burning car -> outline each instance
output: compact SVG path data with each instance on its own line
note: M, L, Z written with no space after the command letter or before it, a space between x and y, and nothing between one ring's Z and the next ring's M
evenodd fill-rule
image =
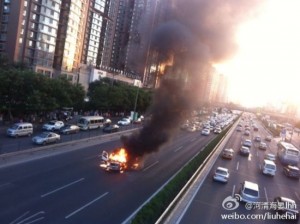
M121 148L116 150L109 154L107 151L103 151L101 157L102 160L100 166L107 171L118 172L122 173L126 170L136 170L141 168L141 162L140 158L130 159L128 154L126 150L123 148Z

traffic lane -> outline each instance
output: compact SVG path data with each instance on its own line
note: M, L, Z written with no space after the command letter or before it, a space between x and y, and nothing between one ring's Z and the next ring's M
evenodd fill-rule
M87 191L84 192L91 192L89 189L94 188L96 182L100 180L99 192L107 192L106 189L102 189L103 185L108 185L107 187L111 190L117 189L118 187L123 186L119 183L109 185L109 181L100 181L104 178L107 177L107 173L103 174L104 176L99 175L98 171L100 170L99 165L99 159L95 157L95 154L93 155L89 155L88 160L91 160L87 163L93 168L85 172L81 173L85 166L78 164L74 167L72 161L72 159L68 158L69 160L62 155L61 156L56 156L55 161L51 160L51 162L46 163L47 159L43 159L43 162L36 167L41 167L41 165L45 165L47 167L39 169L39 172L33 173L24 172L22 177L17 178L13 183L21 188L5 189L4 193L14 194L16 191L14 203L18 200L22 201L18 208L10 211L3 208L3 210L7 212L11 212L11 216L10 214L9 217L18 217L24 214L28 210L25 210L29 208L34 211L38 211L37 208L43 208L43 214L48 213L54 209L51 205L49 208L50 203L42 203L38 200L39 196L48 194L44 192L49 192L56 187L57 190L60 186L71 186L68 189L75 189L76 186L82 186L85 181L82 181L87 179L86 174L95 175L96 177L94 182L92 182L92 186L86 187ZM178 163L177 169L183 165L189 158L184 158L190 155L186 152L182 157L182 155L172 153L173 157L175 155L180 156L175 159L176 160L169 163L164 162L163 164L166 166L163 170L166 175L166 179L169 176L167 170L173 167L177 167L173 165ZM71 202L74 195L78 195L78 192L73 192L71 198L63 199L70 204L75 204L78 206L80 205L75 203ZM80 201L87 201L86 197L95 198L94 192L93 195L88 196L84 193L83 198L79 197L75 197ZM161 173L161 169L160 171L153 174L151 180L154 178L159 179L157 177L158 173L162 176ZM54 214L56 218L60 210L64 215L68 212L61 209ZM72 176L72 172L77 174L79 173L78 177L70 178ZM27 170L35 170L36 166L32 166ZM55 192L53 195L58 194L65 191L64 190ZM55 200L59 201L64 197L59 197ZM109 148L113 148L116 146L106 146ZM75 160L79 160L77 155L76 158L72 158ZM113 218L106 215L109 220ZM182 164L177 162L178 160L182 161ZM133 189L129 186L124 188ZM186 150L193 151L187 147ZM66 153L65 156L70 155L70 153ZM54 166L48 165L53 163L54 161ZM22 169L26 170L24 164ZM149 186L151 186L153 181L150 182ZM150 176L144 174L143 177ZM126 216L128 216L128 212L125 212ZM38 186L34 187L35 182ZM100 200L99 195L96 199ZM103 208L105 212L108 209ZM165 181L164 177L161 181ZM138 189L133 192L134 193L138 191ZM96 155L99 155L97 150ZM73 182L72 186L69 184ZM174 173L176 169L172 171ZM92 172L96 170L96 173ZM57 174L63 174L61 176ZM12 192L8 191L12 189ZM18 193L22 191L22 194ZM122 211L126 211L123 208ZM135 195L132 196L134 199ZM143 189L142 193L145 191ZM14 204L12 202L12 207ZM93 151L96 149L92 149ZM51 203L56 204L58 203Z
M153 188L152 190L148 190L144 187L153 185L153 180L158 181L162 176L166 175L156 187L158 188L165 183L165 179L170 177L171 174L184 165L186 161L190 159L189 153L198 149L200 149L194 146L198 145L199 147L199 143L195 142L195 145L190 145L190 141L188 141L188 146L184 146L180 153L173 153L174 148L175 147L171 145L164 147L158 154L163 151L162 156L165 156L165 159L158 155L149 156L153 159L151 164L148 157L148 165L140 172L134 173L134 176L139 175L142 180L142 184L134 184L134 186L141 186L136 189L132 187L122 189L121 195L124 197L130 196L125 200L120 200L126 202L121 205L118 198L114 205L113 202L117 199L107 197L108 202L106 204L110 207L114 207L118 214L113 213L112 215L104 213L101 217L101 222L106 223L120 223L134 211L135 210L128 210L129 208L133 208L141 204L153 193ZM87 210L88 216L83 213L77 215L88 217L93 217L94 210ZM132 197L137 198L135 199L140 201L134 203ZM118 216L122 216L124 214L124 219L119 219ZM173 169L176 160L177 168ZM170 169L174 170L169 174L168 173ZM175 156L177 157L172 160L169 159ZM148 172L153 169L156 172ZM157 157L160 161L156 161ZM137 196L141 193L141 197ZM94 217L95 221L98 217ZM134 181L132 178L131 180L133 183ZM105 210L106 206L102 209ZM128 189L129 192L125 191ZM73 221L76 222L77 219ZM145 195L149 196L144 197ZM170 154L169 156L168 151Z
M275 161L277 167L277 171L276 172L275 177L267 178L267 175L265 179L267 182L268 180L267 190L268 188L268 197L271 202L275 197L279 196L283 196L291 198L297 201L300 201L300 190L299 192L300 183L298 180L294 179L288 177L284 174L283 169L284 166L277 160L278 161ZM264 157L266 153L272 153L276 155L277 151L276 141L273 142L274 147L271 147L265 151L257 149L257 151L262 165L264 158ZM300 203L298 207L300 208Z
M204 190L200 189L200 193L198 193L184 217L181 223L194 223L200 220L205 223L231 223L221 219L223 207L218 206L223 203L222 202L229 194L228 185L232 184L232 195L239 192L241 181L248 180L258 183L260 187L261 201L270 201L270 197L273 201L273 195L278 194L278 181L281 181L281 177L276 176L273 178L262 174L261 170L257 164L258 158L251 160L246 159L240 162L241 157L237 156L231 161L227 161L220 158L216 163L211 172L207 178L205 183L211 183L211 177L213 174L216 167L220 166L227 167L231 172L231 176L229 182L225 186L223 191L227 193L222 196L215 196L216 194L220 194L218 190L214 188L215 183L206 185ZM248 211L244 206L239 206L237 210L233 211L239 214L243 214L247 215L256 214L260 214L265 216L270 214L274 214L274 211L261 209ZM288 195L292 192L299 188L294 186L292 190L283 186L281 190L283 192L289 192ZM275 221L269 217L266 223L274 223ZM236 160L240 164L239 168L235 169ZM250 219L247 223L254 223ZM275 222L282 223L277 219ZM210 208L208 210L207 208L209 204ZM271 192L276 190L276 193ZM295 195L290 198L295 198ZM228 211L224 210L229 214ZM201 211L206 211L202 213Z
M230 214L234 211L226 210L223 206L223 202L226 198L230 196L234 196L234 194L239 192L240 187L240 183L244 180L249 180L256 181L256 178L250 174L246 173L240 174L235 168L233 161L227 161L219 159L206 179L203 185L200 190L197 194L187 212L180 223L200 223L200 219L202 223L232 223L232 220L228 221L222 219L222 215ZM212 181L212 177L217 166L227 167L231 164L234 169L232 171L229 167L231 175L229 180L227 184ZM264 212L259 210L252 211L248 211L242 204L238 204L238 208L234 210L235 213L240 214L264 214ZM246 223L254 223L250 219L250 221ZM251 161L247 161L247 163L251 163Z
M8 137L4 132L0 137L0 154L2 154L19 151L33 148L40 147L39 145L36 145L32 143L32 137L42 133L42 130L35 130L33 135L30 137L26 136L17 138ZM94 130L82 131L81 131L77 133L66 135L61 134L61 141L59 142L67 142L76 140L89 138L103 135L107 135L107 133L103 133L102 129L92 129ZM130 125L124 126L120 126L120 128L119 132L132 129L141 127L141 125L139 124L132 124Z

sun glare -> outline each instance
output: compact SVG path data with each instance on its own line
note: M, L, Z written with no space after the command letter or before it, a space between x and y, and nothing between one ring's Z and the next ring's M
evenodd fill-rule
M215 66L218 70L229 78L229 97L232 101L237 102L249 107L266 105L266 103L270 104L279 104L283 102L293 103L299 106L300 102L300 87L299 83L300 79L300 19L300 0L289 0L285 1L279 0L268 0L264 6L260 14L256 17L241 25L237 33L237 41L239 45L239 50L235 57L229 61Z

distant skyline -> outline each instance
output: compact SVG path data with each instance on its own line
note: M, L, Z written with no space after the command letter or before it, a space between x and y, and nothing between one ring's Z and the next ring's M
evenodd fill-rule
M293 104L300 108L300 92L299 88L300 74L300 68L299 64L300 56L300 16L299 11L300 5L300 1L296 0L280 1L282 0L266 0L253 18L240 26L236 35L236 39L239 46L239 49L236 55L228 61L222 64L216 65L217 70L229 77L229 87L228 92L230 101L236 102L248 107L263 106L269 104L280 106L283 103Z

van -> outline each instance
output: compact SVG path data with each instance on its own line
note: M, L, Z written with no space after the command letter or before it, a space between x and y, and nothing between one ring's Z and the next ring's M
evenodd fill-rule
M12 137L27 136L31 136L33 132L33 125L30 123L15 123L14 125L7 129L7 135Z
M275 176L276 170L277 169L276 165L273 161L265 159L263 163L262 170L263 174L274 176Z
M258 184L248 181L244 181L242 184L242 186L240 192L240 201L243 201L247 203L256 202L258 201L260 196L259 192L259 188Z

